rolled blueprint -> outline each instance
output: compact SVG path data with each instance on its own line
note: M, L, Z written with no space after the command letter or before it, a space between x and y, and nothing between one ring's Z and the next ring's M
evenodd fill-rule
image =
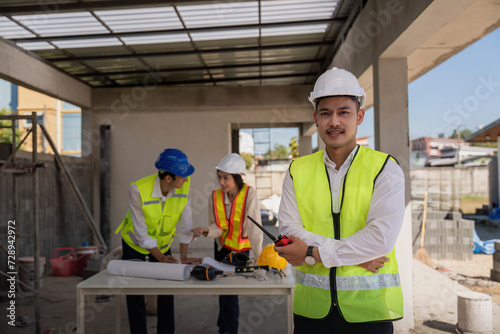
M137 261L117 260L113 260L109 262L107 269L109 274L115 275L137 277L159 279L186 281L191 277L191 270L189 265L168 263L148 262Z
M202 260L202 264L207 264L214 267L215 268L221 270L225 273L234 273L236 267L233 265L228 264L217 261L210 257L204 257Z

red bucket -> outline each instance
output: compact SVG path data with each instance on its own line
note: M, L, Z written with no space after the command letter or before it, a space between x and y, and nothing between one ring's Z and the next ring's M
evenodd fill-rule
M76 268L76 261L74 253L74 249L71 247L60 247L55 249L54 254L54 258L50 260L52 271L52 276L65 276L74 275ZM57 252L61 250L68 250L72 253L57 257Z

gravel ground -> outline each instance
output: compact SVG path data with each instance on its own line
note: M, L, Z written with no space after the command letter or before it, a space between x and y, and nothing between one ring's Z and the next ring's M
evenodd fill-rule
M493 269L493 255L479 254L473 254L472 260L467 261L449 260L443 260L435 261L436 269L452 279L474 291L486 293L491 296L493 302L500 303L500 282L497 282L490 280L490 270Z
M500 282L495 282L490 279L491 274L490 272L493 268L493 255L479 254L473 254L472 259L467 261L449 260L443 260L435 261L436 268L447 276L472 290L485 293L492 296L492 301L500 304ZM476 231L480 239L484 241L496 239L500 239L500 229L498 225L488 224L480 224L476 223Z

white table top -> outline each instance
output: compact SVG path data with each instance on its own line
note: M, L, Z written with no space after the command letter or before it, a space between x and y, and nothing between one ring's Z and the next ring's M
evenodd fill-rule
M292 271L288 269L286 277L280 278L279 275L268 273L269 280L259 281L250 274L236 274L235 276L223 277L218 276L214 281L202 281L192 277L186 281L181 281L133 277L125 276L111 275L105 270L76 285L78 289L91 290L100 289L110 289L114 290L141 289L191 289L189 290L199 289L203 290L210 289L240 289L244 290L253 289L287 289L294 288L295 284L294 277Z

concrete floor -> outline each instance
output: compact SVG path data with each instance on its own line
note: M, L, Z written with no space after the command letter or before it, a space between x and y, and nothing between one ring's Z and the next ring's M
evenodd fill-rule
M82 281L82 277L76 276L59 277L46 275L43 283L41 303L41 315L42 333L45 328L53 328L53 333L74 333L76 322L76 285ZM240 333L274 333L283 332L286 328L286 296L239 296L240 308ZM174 300L175 309L176 333L217 333L218 328L216 324L219 307L218 302L218 296L176 296ZM104 302L96 302L95 296L86 296L86 333L115 333L114 305L116 296ZM34 319L33 297L28 294L18 293L16 297L16 315L22 315ZM6 324L4 313L8 305L5 301L0 304L1 314L0 333L16 334L21 333L34 333L34 327L11 327ZM124 312L121 318L122 333L129 333L125 299L123 295L120 301ZM148 316L149 333L156 333L156 316Z
M413 259L415 329L409 333L425 334L454 333L457 321L457 294L468 289L439 272ZM51 333L75 333L76 317L76 285L82 281L80 276L55 277L47 273L44 278L41 296L42 333L45 328L55 328ZM240 296L240 334L257 333L261 334L286 332L286 298L283 296L275 297ZM175 301L176 333L217 333L216 321L218 313L218 296L176 296ZM103 302L96 302L94 297L89 296L87 301L86 318L86 333L115 333L114 299ZM33 297L19 292L16 296L16 314L34 319ZM5 314L8 300L2 300L0 304L0 333L34 333L34 327L8 327ZM493 317L494 333L500 333L500 304L493 302ZM122 333L129 333L126 312L125 297L121 298L123 314L121 318ZM149 333L156 333L156 316L148 316ZM212 249L194 251L190 256L205 256L212 253ZM408 333L396 329L395 333ZM269 230L273 230L271 226L266 226Z

